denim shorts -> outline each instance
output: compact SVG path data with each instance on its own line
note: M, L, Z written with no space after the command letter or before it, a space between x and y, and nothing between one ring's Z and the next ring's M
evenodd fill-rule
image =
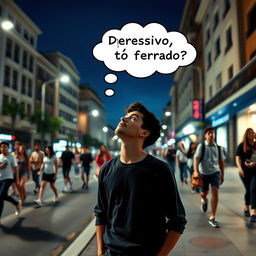
M209 186L211 183L211 187L215 187L219 188L220 184L220 179L221 175L220 172L216 172L210 175L202 175L203 181L203 186L204 187L200 188L200 192L210 191L209 190Z

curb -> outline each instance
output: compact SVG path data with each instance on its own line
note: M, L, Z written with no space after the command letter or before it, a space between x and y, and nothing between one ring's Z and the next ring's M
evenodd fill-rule
M71 256L69 255L75 256L79 256L82 251L86 248L92 239L95 234L95 216L92 221L89 224L84 230L75 240L61 255L62 256Z

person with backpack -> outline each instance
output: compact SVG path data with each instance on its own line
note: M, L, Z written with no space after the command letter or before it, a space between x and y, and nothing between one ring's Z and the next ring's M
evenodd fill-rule
M218 221L216 220L216 216L218 201L218 195L219 187L224 181L224 158L223 149L215 143L215 130L213 127L209 127L204 130L205 141L199 144L194 155L194 168L195 176L202 176L203 182L203 186L200 190L201 202L201 210L204 214L208 208L208 201L207 197L209 190L209 185L211 185L211 214L209 220L209 224L213 227L217 228L220 226Z

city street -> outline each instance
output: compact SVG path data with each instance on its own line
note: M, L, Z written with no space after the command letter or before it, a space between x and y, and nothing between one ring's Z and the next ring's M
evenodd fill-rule
M205 214L200 213L200 200L198 194L191 194L189 186L180 186L178 181L180 192L187 216L188 223L185 230L184 234L170 255L175 256L199 256L203 255L220 256L228 255L237 256L255 256L256 246L255 240L256 236L256 225L254 226L249 224L247 219L243 216L243 187L237 175L237 168L233 167L227 167L226 170L225 181L220 190L220 199L217 218L221 225L221 227L217 229L213 228L208 224L209 211ZM96 256L96 241L95 237L80 256ZM176 177L178 177L177 172L176 173Z
M28 194L21 216L17 218L14 214L15 208L10 203L6 202L0 226L0 238L1 255L5 256L16 255L24 256L31 255L43 256L50 255L58 255L88 224L92 218L92 210L95 204L97 187L95 180L91 180L90 186L88 192L81 188L82 183L79 177L75 177L73 171L71 176L73 181L73 191L65 194L61 193L63 186L63 177L61 168L59 168L59 173L56 185L59 192L59 202L55 203L52 202L53 194L48 185L44 197L44 205L41 207L36 206L32 201L38 197L33 194L34 185L31 180L27 183L26 187ZM93 175L94 169L91 170Z

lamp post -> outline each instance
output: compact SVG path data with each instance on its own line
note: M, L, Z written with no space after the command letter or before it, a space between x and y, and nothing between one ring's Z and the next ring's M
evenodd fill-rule
M11 30L14 26L14 25L11 21L7 20L5 20L1 22L1 26L3 30L7 31Z
M45 106L45 97L46 85L56 81L57 80L58 80L64 83L68 83L70 79L69 76L65 75L62 75L61 77L54 79L48 81L43 83L42 85L41 92L42 97L41 100L41 120L44 120Z

